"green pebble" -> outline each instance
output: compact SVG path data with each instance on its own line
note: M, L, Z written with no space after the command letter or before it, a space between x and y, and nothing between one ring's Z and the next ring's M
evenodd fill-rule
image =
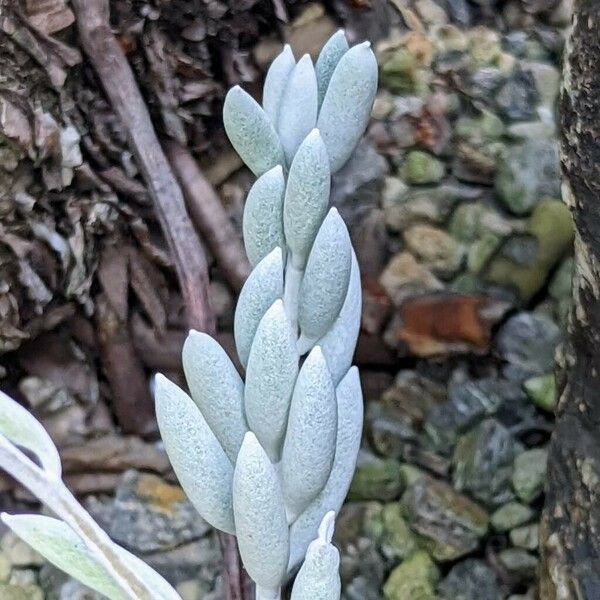
M532 519L534 515L534 511L528 506L515 501L505 504L494 512L491 517L491 523L493 528L499 532L505 532L522 525L526 523Z

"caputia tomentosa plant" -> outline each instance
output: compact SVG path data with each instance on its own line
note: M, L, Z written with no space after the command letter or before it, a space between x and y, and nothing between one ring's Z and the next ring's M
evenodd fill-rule
M256 584L258 600L280 599L281 587L304 559L292 590L292 600L335 600L340 597L339 555L331 543L335 515L345 498L355 466L362 426L362 397L357 369L351 363L360 324L361 299L359 270L345 224L335 209L328 210L331 176L345 164L360 139L369 117L377 86L377 64L368 42L349 48L342 30L329 39L314 66L308 54L296 62L289 45L273 62L266 77L262 108L238 86L229 91L224 104L224 125L234 148L258 178L248 194L243 221L244 242L253 269L241 293L235 313L234 331L238 357L245 370L244 382L221 346L210 336L192 330L183 347L183 365L191 397L161 374L156 377L156 405L159 428L177 477L194 507L212 526L236 536L245 568ZM0 465L40 498L61 520L39 515L1 516L7 525L55 565L112 599L179 599L171 586L143 562L112 542L62 484L59 455L45 430L27 411L3 394L0 398ZM39 466L17 448L23 447L38 458Z

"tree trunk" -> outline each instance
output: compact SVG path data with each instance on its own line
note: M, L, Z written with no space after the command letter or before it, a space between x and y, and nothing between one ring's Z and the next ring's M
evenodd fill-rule
M542 600L599 599L600 595L600 69L600 3L596 0L576 0L573 27L567 47L561 105L563 196L572 211L576 229L573 298L567 343L559 355L559 397L556 426L550 448L546 503L542 524L541 547L542 559L539 595Z

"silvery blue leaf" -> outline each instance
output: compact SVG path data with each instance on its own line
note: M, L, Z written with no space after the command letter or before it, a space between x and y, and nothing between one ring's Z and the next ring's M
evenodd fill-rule
M250 353L247 369L245 385L245 409L248 423L250 428L256 436L272 462L279 462L282 443L286 428L291 397L298 372L298 354L296 348L296 339L287 318L282 300L278 299L269 309L263 317L256 332Z
M233 485L233 504L237 538L241 556L245 567L251 578L261 587L269 589L278 589L285 575L289 553L289 535L282 492L276 469L253 433L247 432L235 466Z
M337 385L350 368L360 328L362 299L361 294L361 283L359 266L353 251L349 283L344 303L336 320L327 333L318 342L326 359L334 384Z
M355 468L361 439L363 423L363 402L358 369L353 366L341 381L336 390L338 414L338 430L334 462L330 476L324 489L292 525L290 531L291 540L289 569L292 570L302 559L311 540L315 539L321 516L330 510L338 513L348 492Z
M132 569L139 573L150 589L153 590L157 600L182 600L180 596L162 576L141 559L122 547L117 546L117 552L122 558Z
M318 130L314 128L302 143L297 151L289 171L284 203L284 228L287 244L292 252L292 260L295 267L300 269L304 267L314 239L326 213L330 190L330 176L327 152Z
M256 266L260 261L274 249L278 247L285 248L285 239L283 229L283 205L285 190L285 180L282 167L278 165L265 173L254 183L250 190L245 204L243 218L243 236L247 255L252 266Z
M339 573L339 567L340 559L338 550L331 543L334 527L335 512L329 512L324 517L319 528L318 537L309 545L304 562L295 580L292 591L291 600L339 600L341 592L341 583Z
M321 106L334 71L339 61L349 48L345 35L343 30L339 30L331 36L321 51L317 60L315 69L316 71L318 86L318 93L319 107Z
M110 574L72 528L64 522L54 518L38 514L24 515L10 515L3 513L2 518L3 522L18 536L58 568L90 588L106 596L111 600L129 600L130 596L120 589ZM156 600L181 600L176 591L155 571L143 561L123 548L115 545L115 549L122 561L137 572L153 591Z
M283 448L281 466L284 494L289 521L293 522L298 516L317 496L322 490L329 478L334 458L337 433L337 407L334 387L325 360L319 347L315 347L305 360L297 379L292 398L286 435Z
M46 516L33 514L25 515L9 515L4 513L1 520L19 537L55 566L94 590L103 594L112 600L129 600L130 596L121 589L110 575L71 527L57 519Z
M277 248L259 262L247 279L241 291L235 311L234 322L234 336L239 359L241 364L246 367L253 339L260 320L275 300L283 295L283 265L281 248Z
M235 533L232 503L232 488L233 466L196 405L186 393L162 375L158 374L155 380L156 414L161 436L171 463L179 481L188 498L202 517L214 527L231 534Z
M332 208L321 225L308 259L304 276L300 288L298 311L298 320L302 336L299 342L299 350L302 355L319 339L326 334L337 318L344 303L347 293L352 261L352 247L347 229L337 210Z
M277 130L285 153L287 164L291 164L293 158L298 148L302 142L315 126L317 118L318 102L317 79L311 58L307 53L299 61L290 74L281 102L277 125Z
M237 85L227 93L223 109L223 119L226 132L233 146L244 162L257 177L279 164L284 164L284 153L278 136L268 116L253 98Z
M269 68L265 79L262 104L265 112L270 119L272 124L276 127L278 120L281 102L290 75L296 63L290 46L286 44L282 52L274 59Z
M182 354L184 372L193 399L230 460L234 464L247 428L243 405L244 385L235 367L219 343L206 334L191 330L184 344Z
M353 47L344 54L337 65L330 80L318 117L317 126L321 132L330 160L331 173L338 171L346 162L361 138L369 119L376 92L378 72L377 62L368 42Z
M29 450L36 456L44 470L58 479L61 477L61 463L59 454L52 440L40 422L22 406L4 393L0 391L0 435L4 436L15 445Z

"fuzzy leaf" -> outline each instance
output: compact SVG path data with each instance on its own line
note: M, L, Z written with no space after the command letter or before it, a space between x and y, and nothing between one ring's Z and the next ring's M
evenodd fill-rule
M244 385L235 367L219 343L207 334L191 330L185 342L182 353L184 373L193 399L230 460L234 464L247 427L243 405Z
M286 43L282 52L274 59L269 68L265 79L262 104L265 112L270 119L275 128L277 124L282 98L288 82L289 77L296 64L291 47Z
M350 277L346 296L344 303L336 320L324 337L320 339L318 343L326 359L334 384L337 385L350 368L360 328L362 299L360 272L358 263L352 250L352 257Z
M319 132L315 128L304 140L297 151L290 168L284 202L284 229L287 243L292 252L292 259L295 267L301 269L305 264L315 237L325 215L329 201L330 185L330 174L327 153Z
M332 75L322 104L317 123L330 158L331 173L338 171L346 162L361 138L369 119L377 88L378 67L377 62L368 42L350 48L341 58Z
M39 421L21 405L4 393L0 391L0 435L5 436L11 443L28 450L35 454L44 470L57 478L61 478L61 463L59 454L52 440Z
M298 148L302 142L315 126L317 118L318 104L317 79L311 58L307 53L300 60L291 72L282 98L278 120L277 130L285 153L287 164L291 164L293 158Z
M117 545L117 552L121 555L123 560L129 564L131 568L141 574L142 578L147 584L150 589L153 590L157 600L182 600L180 596L162 576L141 559L125 549Z
M48 516L34 514L28 515L10 515L3 513L2 520L14 533L58 568L90 588L106 596L111 600L129 600L129 596L119 587L113 578L72 528L62 521ZM149 585L158 600L180 600L180 596L175 591L163 578L144 562L116 544L115 549L125 563L138 572Z
M244 162L257 177L279 164L284 164L284 153L278 136L268 116L253 98L237 85L228 92L225 100L223 110L223 119L226 132L233 146Z
M328 480L323 490L292 525L290 530L291 544L289 569L292 570L302 559L310 542L316 537L321 516L329 511L339 512L350 486L355 468L361 439L363 423L363 401L358 370L356 367L352 367L341 381L336 390L338 417L337 437L334 463Z
M290 522L294 521L320 493L329 478L334 458L337 433L337 409L335 391L326 362L319 347L315 347L303 364L297 379L292 398L286 435L282 455L281 468L285 501Z
M231 534L235 533L232 503L232 488L233 466L196 405L188 395L175 384L159 373L155 378L156 413L161 436L171 463L179 481L187 496L201 516L214 527Z
M259 262L247 279L241 291L235 311L234 322L234 335L238 356L241 364L246 367L252 343L258 326L263 316L276 299L280 298L283 293L283 263L281 248L277 248Z
M337 318L344 303L347 293L352 261L352 246L346 226L336 209L332 208L323 222L317 235L307 263L305 272L300 289L298 312L298 320L301 330L300 352L303 353L308 349L320 338L326 334Z
M285 575L289 553L289 535L282 492L277 473L269 458L253 433L247 432L235 468L233 484L233 500L236 529L239 548L244 565L252 579L259 585L268 589L275 589L279 587Z
M282 167L278 165L265 173L256 181L250 190L245 205L243 217L243 236L247 255L253 267L257 264L274 249L278 247L285 248L285 239L283 229L283 205L285 190L285 181Z
M298 372L298 354L296 348L296 339L288 320L281 300L277 300L263 317L256 332L250 353L247 370L245 388L245 406L248 423L272 462L279 462L282 443L286 428L291 397Z
M318 537L309 545L304 562L295 580L290 600L338 600L341 592L341 583L339 573L340 556L338 551L331 543L334 526L335 512L329 512L324 517L319 528Z
M315 69L317 78L318 88L318 101L319 107L321 106L334 71L338 63L344 54L348 51L349 47L343 30L339 30L331 36L321 51L317 60Z
M121 589L72 528L60 520L42 515L10 515L3 513L2 518L3 522L19 537L58 568L81 582L92 589L105 595L112 600L129 600L129 596Z

